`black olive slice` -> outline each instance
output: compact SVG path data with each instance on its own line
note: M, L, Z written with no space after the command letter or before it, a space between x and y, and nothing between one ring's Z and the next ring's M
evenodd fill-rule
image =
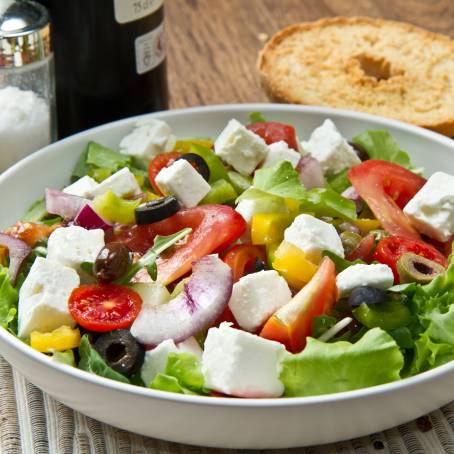
M348 143L354 150L358 157L361 161L365 161L370 159L370 157L366 150L362 145L349 141Z
M135 339L131 334L129 330L116 330L100 335L94 343L94 347L110 368L126 376L129 376L139 370L142 365L144 360L145 350Z
M210 171L209 167L204 159L200 156L194 153L185 153L175 161L181 160L185 160L189 162L206 181L208 181L210 176Z
M135 210L136 223L139 225L154 223L165 219L173 215L179 211L180 205L177 199L173 196L167 196L161 198L149 201L138 206Z

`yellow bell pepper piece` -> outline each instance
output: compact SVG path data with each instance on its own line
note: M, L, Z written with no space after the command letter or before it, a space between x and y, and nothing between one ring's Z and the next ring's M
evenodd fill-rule
M252 216L251 227L251 239L253 244L258 245L265 245L282 241L284 235L284 231L291 223L293 219L292 215L285 213L260 213Z
M179 151L184 153L188 153L191 151L190 149L193 144L198 145L200 145L207 148L212 148L214 144L212 140L206 139L188 139L186 140L177 140L173 149L176 151Z
M290 212L297 213L299 210L300 206L300 202L294 199L289 198L285 198L284 201L287 208Z
M38 351L47 353L53 351L63 351L75 348L79 346L81 337L79 328L73 329L68 326L64 325L51 332L43 333L36 331L32 332L30 336L30 343L31 347Z
M365 219L359 218L352 222L360 229L360 231L362 236L363 236L367 235L370 231L382 228L380 222L376 219Z
M292 288L299 290L307 284L316 272L319 267L307 259L306 258L304 252L298 248L287 242L283 241L275 253L275 258L272 265L274 269L281 274Z

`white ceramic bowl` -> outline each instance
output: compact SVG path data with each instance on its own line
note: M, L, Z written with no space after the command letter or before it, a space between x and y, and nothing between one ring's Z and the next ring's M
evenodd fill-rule
M454 399L454 362L405 380L361 390L323 396L302 398L249 400L178 395L129 385L105 379L71 367L54 363L46 356L33 350L0 327L0 353L31 382L70 407L99 420L133 432L178 442L215 447L240 448L282 448L327 443L364 435L400 424L433 410ZM179 137L216 136L232 117L246 123L249 112L260 111L269 119L295 124L299 137L305 137L327 117L332 118L346 137L350 137L367 129L387 129L410 154L415 165L425 167L428 175L439 169L454 173L454 142L437 134L409 125L369 115L325 108L264 104L205 107L157 113L151 116L167 121ZM0 176L0 207L2 228L14 223L34 200L42 195L45 187L60 188L67 184L73 166L87 142L91 140L116 148L120 140L134 125L136 118L130 118L93 129L68 138L45 148L26 158Z

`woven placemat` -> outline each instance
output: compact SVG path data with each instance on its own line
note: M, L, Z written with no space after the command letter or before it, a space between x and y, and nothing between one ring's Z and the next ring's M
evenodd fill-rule
M0 357L0 454L129 454L168 454L187 453L222 454L252 452L244 450L231 450L212 449L183 445L145 437L106 425L72 410L52 398L25 380L20 374L13 370L5 360ZM262 453L280 454L286 452L292 452L306 454L345 454L349 453L364 454L407 454L423 454L454 453L454 402L441 409L410 423L379 433L349 441L315 447L286 450L260 451ZM355 415L346 415L355 425Z

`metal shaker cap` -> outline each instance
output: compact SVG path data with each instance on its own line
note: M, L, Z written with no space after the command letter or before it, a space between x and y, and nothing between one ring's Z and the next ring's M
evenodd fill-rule
M27 0L0 0L0 68L15 68L46 59L52 53L50 37L50 19L47 9L43 6L33 1Z

